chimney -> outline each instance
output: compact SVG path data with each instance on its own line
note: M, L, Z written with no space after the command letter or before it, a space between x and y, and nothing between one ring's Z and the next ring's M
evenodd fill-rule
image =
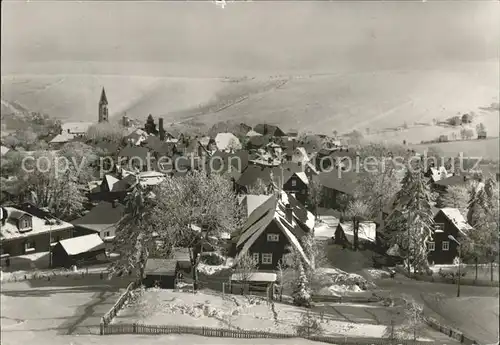
M286 220L290 223L292 223L293 219L293 212L292 208L290 204L286 204L285 207L285 214Z
M159 118L158 123L159 128L159 132L160 140L163 141L165 140L165 133L164 129L163 118Z

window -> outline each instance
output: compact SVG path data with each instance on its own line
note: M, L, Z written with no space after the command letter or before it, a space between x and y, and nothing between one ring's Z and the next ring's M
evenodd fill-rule
M270 242L279 242L279 234L267 234L267 241Z
M30 227L30 223L29 219L23 219L22 224L22 228L28 228Z
M106 231L104 234L104 236L105 238L110 236L110 231Z
M34 241L26 241L25 244L25 253L27 253L35 251L35 245Z
M444 232L444 224L442 223L435 223L434 227L434 231L437 232Z
M444 251L448 251L449 249L449 241L443 241L442 244L442 250Z
M429 251L435 251L435 242L428 242L427 245Z
M296 187L297 183L298 182L294 179L292 179L291 182L292 187Z
M252 256L254 264L259 264L259 253L253 253Z
M262 256L262 264L272 264L272 253L263 253Z

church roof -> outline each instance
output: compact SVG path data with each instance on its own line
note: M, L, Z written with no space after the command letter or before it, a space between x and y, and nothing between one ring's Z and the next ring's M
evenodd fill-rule
M108 103L104 87L103 88L101 94L100 100L99 103L102 104L108 104Z

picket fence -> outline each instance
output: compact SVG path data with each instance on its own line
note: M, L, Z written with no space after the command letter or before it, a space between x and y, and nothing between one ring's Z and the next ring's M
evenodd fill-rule
M103 335L122 334L142 334L146 335L185 334L195 335L207 337L257 339L284 339L297 338L298 336L292 333L275 333L260 331L203 327L168 325L147 325L135 323L133 324L108 324L103 327ZM388 339L371 338L356 338L338 337L317 335L302 337L309 340L333 344L368 345L384 345L389 343ZM429 342L398 341L394 345L426 344L429 345Z
M100 325L100 335L104 334L106 326L109 326L112 321L119 311L130 298L133 290L134 290L139 286L140 282L139 280L130 283L127 287L126 291L121 295L117 301L109 311L102 317Z

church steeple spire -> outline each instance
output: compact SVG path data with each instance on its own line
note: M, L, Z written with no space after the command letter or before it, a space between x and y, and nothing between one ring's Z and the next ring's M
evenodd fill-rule
M104 122L108 122L108 103L107 98L104 87L102 89L101 96L99 101L98 114L98 121L99 123Z
M107 105L108 103L105 90L103 86L100 99L99 104L103 104Z

